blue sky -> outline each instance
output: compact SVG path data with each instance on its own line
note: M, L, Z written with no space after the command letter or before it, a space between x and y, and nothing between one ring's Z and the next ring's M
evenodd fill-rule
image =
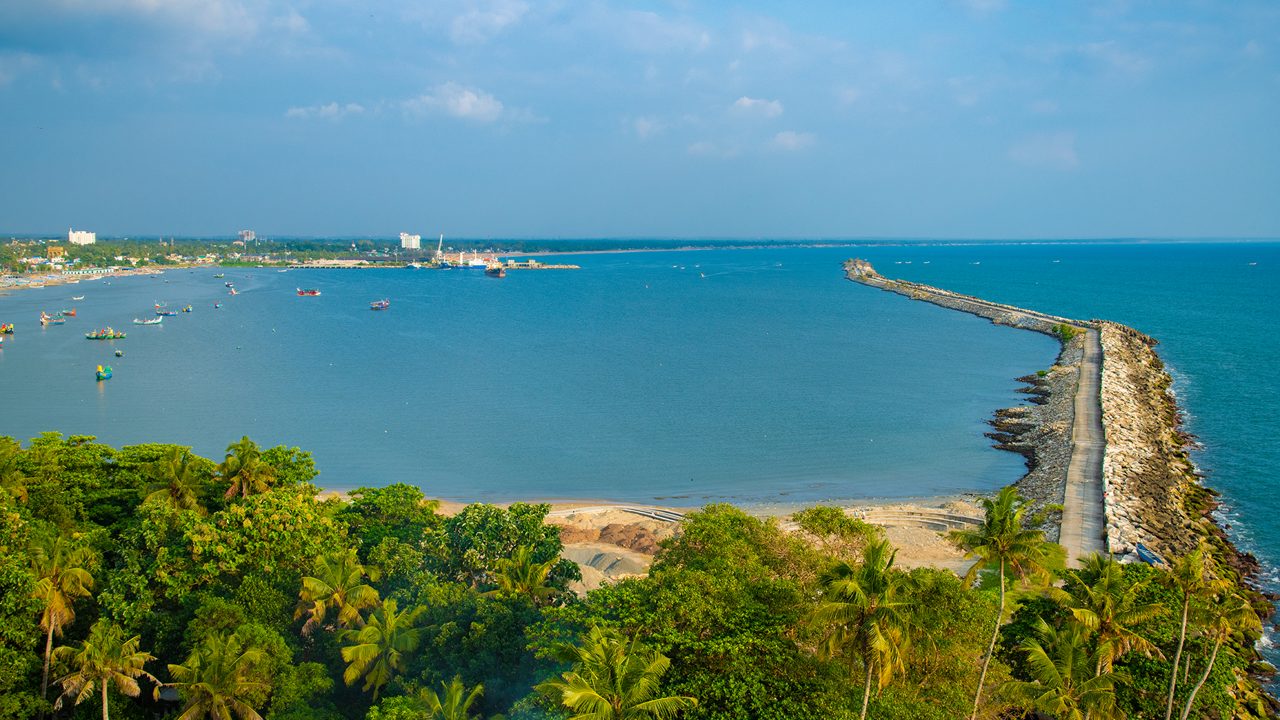
M1264 1L1201 2L952 0L885 2L726 3L497 0L295 0L4 0L0 13L0 233L54 232L72 225L110 234L229 234L246 226L266 235L391 235L402 230L460 237L1239 237L1280 236L1280 3Z

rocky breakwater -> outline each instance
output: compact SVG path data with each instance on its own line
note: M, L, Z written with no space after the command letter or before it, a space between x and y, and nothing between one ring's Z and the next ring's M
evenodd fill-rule
M1062 343L1059 355L1051 367L1020 378L1031 404L997 410L990 423L994 431L987 433L997 448L1019 453L1026 459L1027 473L1016 484L1020 492L1030 503L1032 517L1050 540L1058 540L1068 470L1072 454L1072 425L1074 417L1074 400L1079 381L1084 348L1084 334L1073 329L1088 324L1061 317L1034 312L914 282L884 278L865 260L853 259L845 262L846 275L850 280L915 299L985 318L994 323L1048 334Z
M1189 455L1190 438L1181 431L1179 410L1170 389L1171 379L1154 348L1158 341L1126 326L1110 322L1099 322L1103 353L1101 404L1108 445L1103 463L1108 545L1118 557L1133 552L1139 542L1167 558L1186 554L1205 538L1214 548L1215 554L1236 570L1242 580L1255 576L1258 567L1255 558L1236 549L1209 515L1216 505L1216 493L1203 486Z

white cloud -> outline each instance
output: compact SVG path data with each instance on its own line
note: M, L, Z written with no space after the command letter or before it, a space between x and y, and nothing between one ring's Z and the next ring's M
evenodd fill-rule
M453 82L449 82L438 86L430 92L403 102L404 109L414 114L423 114L444 113L454 117L484 123L497 121L504 113L504 104L492 95L482 90L466 87Z
M1056 101L1049 99L1041 99L1034 102L1030 105L1030 109L1033 113L1045 115L1049 115L1056 114L1059 110L1059 105Z
M816 138L812 133L800 132L790 130L786 130L777 133L771 142L772 147L779 150L788 151L797 151L805 149L815 144Z
M780 116L784 110L782 103L776 100L759 99L742 96L733 103L732 110L740 114L772 118Z
M665 123L658 118L650 117L640 117L634 119L631 124L634 132L639 139L644 140L662 131L665 127Z
M699 141L691 144L686 148L689 155L700 157L729 158L736 157L739 153L737 148L721 145L707 141Z
M1006 0L962 0L963 4L975 12L986 13L1002 10L1006 7Z
M1260 43L1256 40L1249 40L1244 46L1242 51L1245 56L1252 58L1261 58L1265 53L1264 49Z
M453 19L450 25L450 37L456 44L473 44L486 42L511 27L519 23L529 10L529 5L521 0L471 0L468 4L467 10Z
M845 106L850 106L858 102L862 97L862 92L856 88L850 87L843 87L835 89L836 97L840 105Z
M289 118L304 119L319 118L336 120L346 116L362 114L366 108L356 103L340 104L336 102L331 102L326 104L302 107L290 107L284 115Z
M297 12L294 8L289 7L287 13L272 20L272 26L279 29L282 29L291 34L302 34L310 31L311 27L306 18Z
M1017 163L1029 166L1061 170L1070 170L1079 166L1079 160L1076 148L1076 138L1073 132L1064 131L1026 136L1015 142L1009 149L1009 157Z
M618 18L611 18L607 22L615 23L625 45L633 50L644 52L663 53L674 51L685 51L700 52L707 49L712 41L711 35L704 29L692 21L684 18L668 18L653 12L633 10Z

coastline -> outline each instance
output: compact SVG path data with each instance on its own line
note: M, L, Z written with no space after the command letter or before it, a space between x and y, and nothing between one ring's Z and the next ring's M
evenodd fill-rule
M5 276L0 279L7 282L0 282L0 297L17 291L91 282L107 278L155 275L161 275L168 270L188 269L205 266L197 265L168 265L164 266L149 266L145 268L124 268L89 274L69 275L65 273L41 275L28 278L28 276ZM13 279L29 280L27 282L12 282Z
M1049 334L1058 338L1063 346L1055 366L1042 375L1019 378L1031 381L1026 392L1040 399L1032 402L1044 409L1059 403L1065 390L1079 383L1078 343L1095 338L1101 349L1100 387L1097 408L1104 434L1097 502L1103 524L1100 537L1087 538L1123 560L1135 560L1139 542L1168 560L1193 550L1203 538L1220 564L1229 569L1236 584L1258 595L1259 564L1253 556L1237 548L1213 516L1218 494L1206 486L1190 458L1190 438L1182 429L1182 412L1171 389L1172 379L1154 349L1157 340L1127 326L1106 320L1074 320L982 300L925 285L881 277L867 261L852 259L845 263L846 276L851 281L986 318L995 323ZM1057 467L1062 451L1063 427L1069 443L1078 427L1072 407L1069 414L1061 408L1039 412L1034 408L997 410L993 437L999 447L1028 455L1029 474L1015 484L1035 503L1046 499L1040 480L1054 480L1050 498L1062 487L1066 505L1069 480ZM1072 361L1076 364L1077 382L1053 380ZM1049 458L1052 471L1028 484L1041 467L1040 458ZM1083 334L1062 331L1063 325L1079 329Z

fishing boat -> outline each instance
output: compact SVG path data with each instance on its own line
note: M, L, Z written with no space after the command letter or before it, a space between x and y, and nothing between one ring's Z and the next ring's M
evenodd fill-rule
M321 291L318 289L307 289L297 288L295 293L299 296L317 296L321 295Z
M238 294L237 290L233 287L232 287L229 292L230 295L236 295Z
M57 312L58 316L67 317L75 317L77 314L77 309L73 308L69 310L64 309Z
M221 303L215 303L214 306L215 309L219 309L223 307L223 304Z
M71 299L74 301L82 301L84 300L84 296L73 296Z
M1164 560L1157 554L1141 543L1137 543L1135 549L1135 553L1140 561L1153 566L1165 565Z
M158 325L162 324L164 317L156 317L151 319L145 320L138 318L133 318L133 323L137 325Z
M110 379L113 375L111 367L109 366L98 365L96 371L96 377L97 381L102 381Z
M51 316L41 311L40 322L42 326L53 324L64 324L66 321L65 317L57 316Z
M220 279L225 277L225 273L218 273L213 276L216 279Z
M123 357L125 353L121 350L117 349L113 354L117 357Z
M229 281L224 283L225 287L232 288L234 287L234 283Z
M178 312L167 308L163 306L157 305L154 313L158 316L176 316Z
M503 278L507 275L504 267L500 265L494 265L485 268L485 274L490 277Z
M376 311L387 310L390 306L389 299L384 299L376 301L370 303L370 309Z
M106 327L85 334L86 339L95 340L106 340L123 339L127 336L124 332L116 331L110 327Z
M187 305L183 307L182 312L185 313L191 313L193 309L191 305Z
M5 324L0 324L0 335L10 335L14 334L14 323L7 323Z

